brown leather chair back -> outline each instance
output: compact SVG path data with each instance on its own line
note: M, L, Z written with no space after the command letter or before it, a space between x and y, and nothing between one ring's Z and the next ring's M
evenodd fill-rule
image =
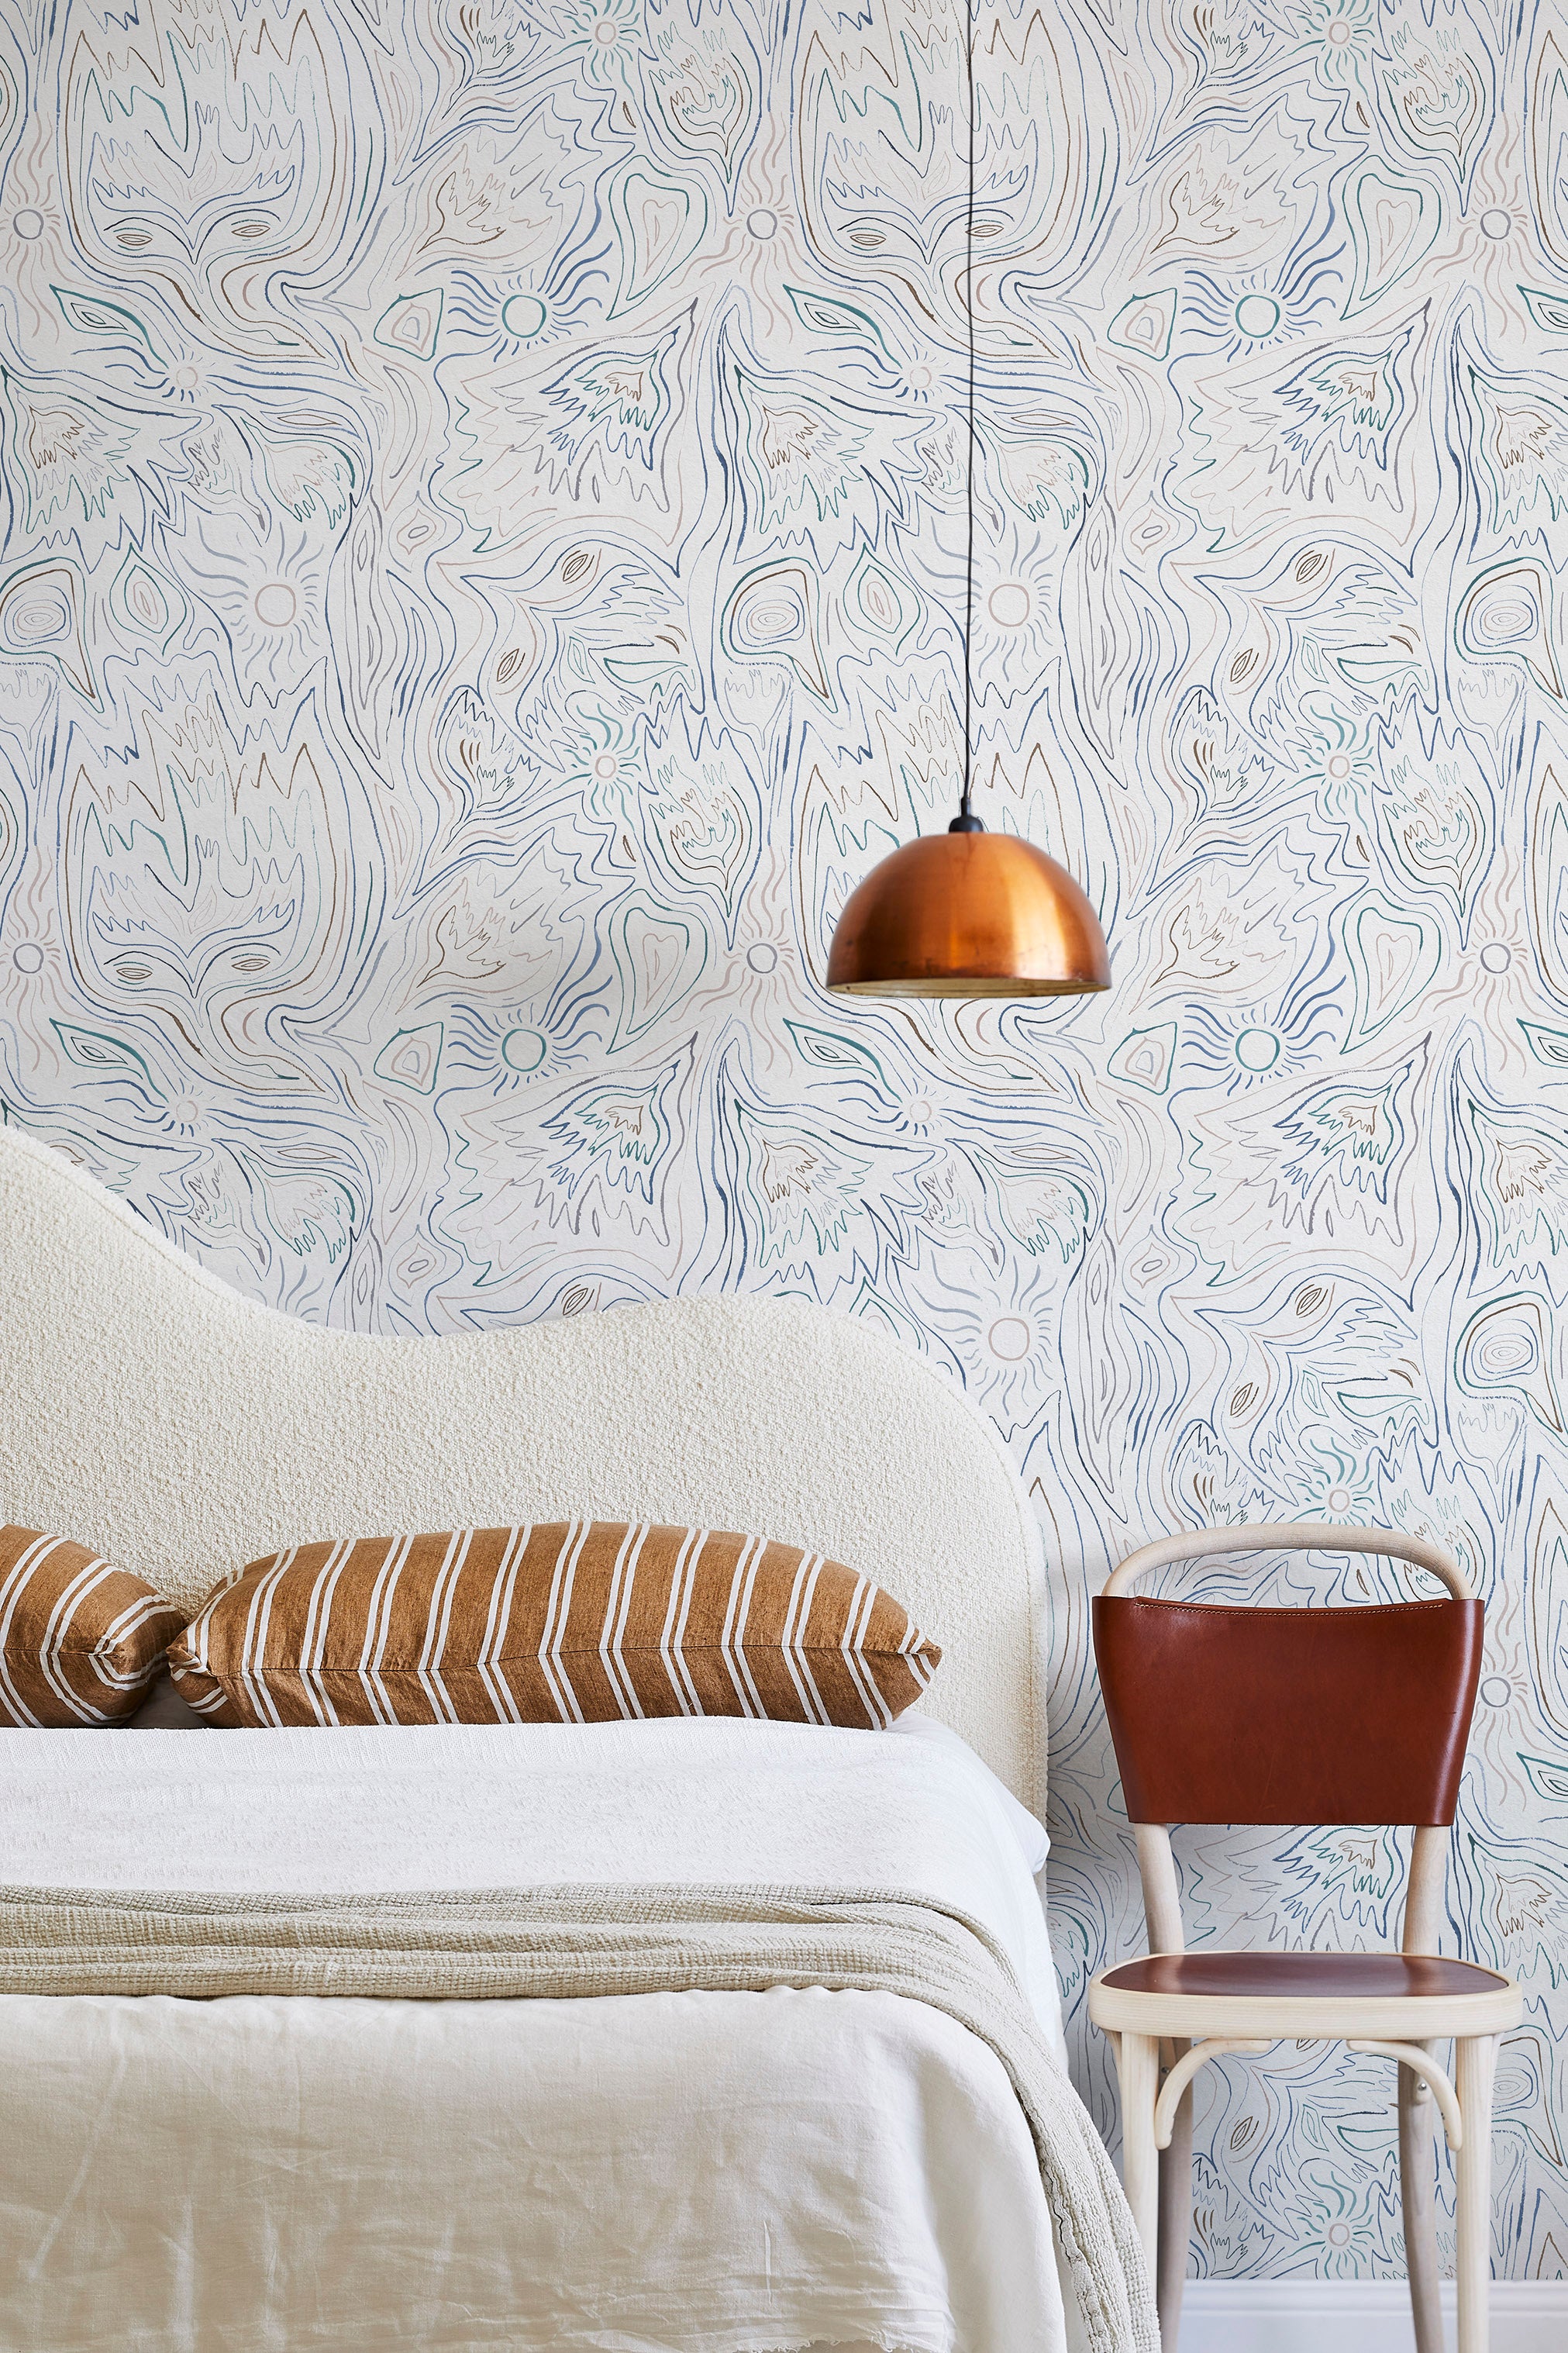
M1096 1656L1129 1817L1134 1823L1311 1823L1452 1825L1479 1672L1483 1612L1479 1600L1450 1599L1349 1608L1232 1608L1106 1593L1092 1607Z

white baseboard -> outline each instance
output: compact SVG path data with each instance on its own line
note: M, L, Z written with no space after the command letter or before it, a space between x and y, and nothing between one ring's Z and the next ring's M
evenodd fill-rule
M1297 2280L1188 2281L1184 2300L1180 2353L1412 2353L1414 2339L1407 2293L1404 2282ZM1568 2280L1540 2282L1494 2282L1491 2292L1491 2353L1562 2353L1568 2345ZM1443 2290L1449 2344L1453 2343L1453 2289L1451 2282Z

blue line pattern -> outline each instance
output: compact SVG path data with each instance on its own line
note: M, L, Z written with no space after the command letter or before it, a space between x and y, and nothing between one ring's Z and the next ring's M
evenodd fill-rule
M963 476L962 16L931 0L0 0L0 1085L8 1116L84 1162L195 1258L247 1292L318 1322L410 1334L477 1328L710 1288L798 1293L883 1323L982 1400L1030 1482L1055 1567L1056 1931L1070 1996L1135 1934L1129 1843L1087 1649L1087 1596L1122 1549L1173 1525L1318 1514L1427 1530L1461 1554L1489 1600L1489 1653L1454 1855L1449 1936L1525 1978L1529 2010L1500 2068L1498 2263L1517 2278L1568 2268L1568 16L1538 0L1000 0L979 16L977 806L1067 860L1104 911L1117 984L1084 1004L842 1006L821 988L826 939L849 888L896 841L944 822L954 793ZM1313 2046L1201 2079L1196 2262L1208 2273L1388 2273L1402 2263L1387 2069ZM1397 1841L1344 1831L1194 1836L1181 1848L1196 1934L1319 1942L1390 1933ZM1106 2052L1078 2026L1079 2079L1108 2129L1115 2117ZM1363 1590L1354 1563L1282 1571L1300 1599Z

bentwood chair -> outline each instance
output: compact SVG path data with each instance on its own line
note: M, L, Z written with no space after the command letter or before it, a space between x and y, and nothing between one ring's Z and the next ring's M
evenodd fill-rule
M1156 2279L1163 2353L1175 2353L1191 2222L1192 2080L1221 2052L1261 2052L1277 2041L1343 2039L1352 2050L1396 2061L1403 2209L1417 2353L1442 2353L1433 2203L1433 2103L1457 2158L1458 2353L1487 2353L1489 2265L1491 2090L1498 2034L1520 2022L1522 1997L1510 1978L1437 1953L1448 1845L1479 1671L1483 1609L1456 1561L1425 1540L1360 1528L1285 1524L1188 1533L1142 1547L1117 1567L1094 1606L1094 1639L1103 1695L1138 1851L1150 1956L1101 1972L1089 1987L1089 2015L1115 2043L1121 2095L1126 2194ZM1168 1825L1177 1823L1415 1825L1400 1952L1185 1951ZM1384 1606L1283 1609L1185 1603L1134 1596L1128 1588L1145 1572L1201 1556L1281 1550L1373 1553L1415 1564L1442 1581L1445 1597ZM1436 2042L1456 2039L1454 2076L1433 2055Z

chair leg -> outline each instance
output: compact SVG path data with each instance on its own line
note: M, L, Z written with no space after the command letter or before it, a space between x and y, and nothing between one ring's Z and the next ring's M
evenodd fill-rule
M1465 2038L1457 2043L1457 2091L1462 2116L1463 2138L1458 2159L1458 2201L1456 2261L1458 2314L1458 2353L1488 2353L1489 2338L1489 2302L1491 2233L1490 2169L1492 2088L1497 2050L1496 2036Z
M1154 2137L1154 2111L1157 2098L1159 2042L1156 2038L1122 2031L1117 2047L1121 2104L1123 2151L1123 2185L1137 2232L1142 2243L1152 2281L1157 2274L1159 2212L1159 2158Z
M1193 2200L1192 2186L1193 2096L1190 2087L1178 2106L1169 2146L1159 2157L1159 2247L1157 2301L1163 2353L1177 2353L1183 2297L1190 2244ZM1178 2054L1188 2046L1177 2043Z
M1397 2070L1400 2169L1405 2235L1416 2353L1444 2353L1437 2280L1437 2262L1433 2189L1433 2136L1435 2103L1413 2070L1402 2066Z

